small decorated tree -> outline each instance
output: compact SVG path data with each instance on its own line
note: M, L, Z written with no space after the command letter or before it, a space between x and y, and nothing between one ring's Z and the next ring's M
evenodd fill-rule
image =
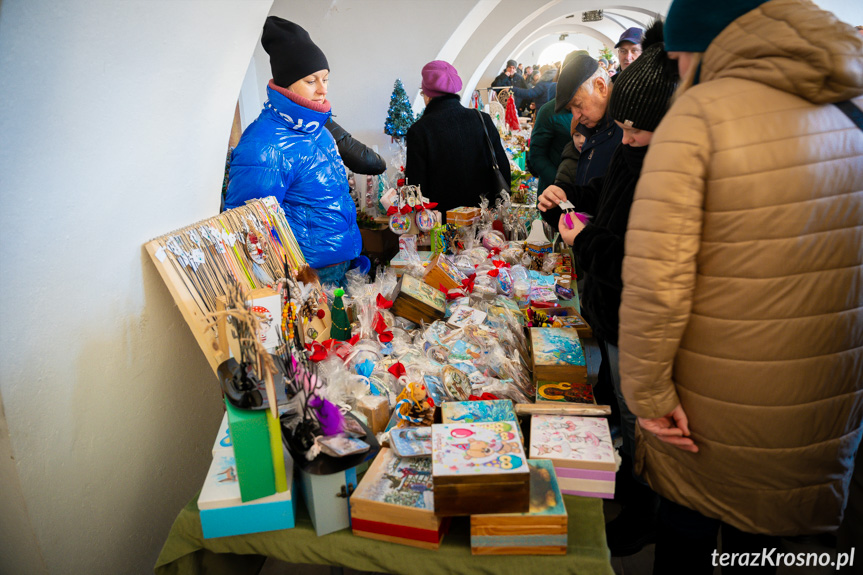
M332 339L339 341L348 341L351 337L351 329L346 310L345 309L342 297L345 293L342 288L337 288L334 293L334 299L331 312L332 325L330 334Z
M405 137L408 129L414 121L412 109L407 95L400 79L397 79L392 93L388 112L388 116L385 122L385 133L389 135L396 140L400 140Z

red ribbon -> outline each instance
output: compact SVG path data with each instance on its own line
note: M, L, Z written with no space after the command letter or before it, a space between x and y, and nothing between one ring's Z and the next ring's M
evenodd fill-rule
M378 338L381 343L385 343L389 342L393 339L393 335L392 331L388 330L385 322L381 313L377 311L373 325L373 330L378 334Z
M399 178L397 181L397 186L400 187L404 186L406 182L406 179L404 178ZM403 169L402 170L403 172Z
M476 276L476 272L464 279L461 283L464 288L468 293L472 293L474 289L474 285Z
M422 206L425 209L433 209L438 206L438 202L430 202L428 203L423 203Z
M498 400L498 397L488 392L483 392L480 396L470 395L467 401L495 400Z
M406 373L405 367L401 362L397 362L391 366L388 370L391 373L398 379L399 378Z
M510 268L511 264L502 260L493 260L492 262L495 267L499 269L500 268Z
M395 205L391 205L387 210L386 214L387 216L391 216L395 214L399 211L397 207Z
M499 274L499 269L496 268L487 272L487 275L491 277L497 277Z
M312 352L310 359L315 362L319 362L325 359L328 355L328 350L320 343L315 341L311 344L306 344L306 349Z
M389 300L384 297L379 292L376 299L377 307L380 309L387 309L392 308L393 302Z
M411 212L413 208L409 205L405 204L405 205L401 207L400 212L402 214L406 214Z

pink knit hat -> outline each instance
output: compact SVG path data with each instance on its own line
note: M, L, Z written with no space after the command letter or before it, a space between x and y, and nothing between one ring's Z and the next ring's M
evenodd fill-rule
M428 63L422 69L422 82L421 87L424 94L431 98L437 97L446 94L456 94L462 87L462 81L454 67L446 61L436 60Z

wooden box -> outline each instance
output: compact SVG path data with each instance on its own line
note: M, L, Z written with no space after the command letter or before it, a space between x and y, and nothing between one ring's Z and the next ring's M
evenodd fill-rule
M211 538L246 534L293 528L295 524L296 504L295 491L292 487L293 462L287 451L284 452L285 467L289 490L244 503L241 499L240 489L233 450L229 447L222 447L216 452L197 502L199 510L203 537L207 539Z
M418 324L422 322L430 323L444 318L446 307L446 297L440 290L436 289L412 276L406 275L401 278L400 283L399 293L393 303L392 312L397 315Z
M462 206L446 211L446 223L461 226L471 225L478 221L480 214L480 209L477 207L466 207Z
M407 267L408 261L400 250L390 261L389 265L395 272L399 278ZM417 253L424 265L431 260L433 253L430 251L418 251Z
M534 308L534 311L539 311L545 313L549 318L556 317L564 324L562 327L575 329L579 337L583 339L592 337L593 334L590 326L582 316L572 307L557 307L544 309Z
M556 477L552 461L544 460L528 460L530 472L530 508L527 513L515 514L471 515L471 552L475 555L562 555L567 553L568 518Z
M442 516L478 514L496 512L516 513L529 511L529 472L523 447L514 422L497 422L491 423L437 424L432 426L432 457L435 500L435 513Z
M320 536L350 527L349 498L357 486L357 467L351 467L341 472L323 475L311 474L299 468L299 477L302 487L303 497L317 535Z
M425 283L434 288L445 292L449 290L464 287L462 282L468 278L457 268L452 263L444 254L436 254L430 261L426 269L423 279Z
M530 328L530 336L532 356L533 381L565 381L573 383L585 383L587 377L586 358L576 330L565 328Z
M448 526L448 520L434 515L434 494L431 473L431 457L404 459L397 457L391 449L383 448L378 455L350 499L352 529L354 535L429 549L438 549Z
M442 423L464 423L510 421L516 424L516 428L522 441L521 431L511 400L482 400L480 401L446 401L441 406Z
M595 417L535 415L531 419L530 454L531 458L546 458L552 460L557 474L558 483L563 493L590 497L613 498L617 465L607 419Z
M536 386L537 390L536 395L536 402L540 403L544 402L586 404L597 405L593 392L592 386L586 383L538 381Z

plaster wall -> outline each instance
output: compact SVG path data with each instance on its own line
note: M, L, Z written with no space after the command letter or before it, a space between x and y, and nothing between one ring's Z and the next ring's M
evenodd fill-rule
M0 149L0 294L0 399L5 415L0 422L0 573L149 573L177 511L198 491L211 458L210 449L222 415L216 380L142 245L151 238L217 212L226 147L238 91L271 0L155 2L145 0L49 2L4 0L0 16L0 132L4 141Z

